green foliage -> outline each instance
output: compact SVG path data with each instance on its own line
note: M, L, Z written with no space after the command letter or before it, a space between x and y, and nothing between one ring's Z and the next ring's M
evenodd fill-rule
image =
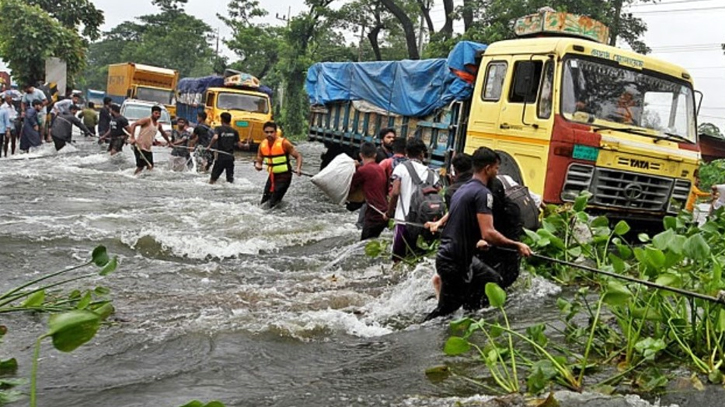
M105 287L98 287L84 291L75 290L64 295L55 288L75 281L93 278L99 275L104 276L114 271L118 264L117 256L111 259L104 246L98 246L93 250L89 261L80 265L47 274L12 289L0 295L0 313L35 311L52 313L48 320L48 331L37 339L35 346L31 376L30 406L37 406L36 383L40 346L43 339L51 338L54 348L63 352L71 352L94 337L103 321L113 313L113 307L106 297L109 292ZM25 381L2 379L6 374L14 375L17 369L17 363L14 359L0 360L0 404L20 399L21 394L11 389ZM79 275L65 276L88 266L95 266L99 271ZM0 344L7 331L6 326L0 326Z
M194 400L180 407L225 407L224 404L218 401L212 401L206 404L200 401L196 400Z
M450 326L458 339L446 344L446 354L464 354L467 348L460 338L467 340L471 349L482 349L480 359L489 369L496 385L504 391L510 391L512 387L501 367L514 362L525 371L528 392L537 394L555 383L578 389L596 366L608 365L616 372L612 377L595 376L604 380L592 386L613 389L611 385L626 382L644 391L656 391L667 386L668 375L662 372L664 366L687 364L697 373L707 376L712 383L722 383L725 376L725 308L721 303L692 298L662 289L655 289L608 276L531 258L527 260L530 272L564 283L587 283L577 290L572 300L557 299L563 331L560 324L535 325L524 328L525 334L511 329L503 311L504 325L482 321L455 321ZM725 217L717 216L698 228L688 213L664 219L665 230L652 237L639 235L639 246L631 246L625 240L631 231L628 225L620 221L611 228L607 218L591 216L583 212L587 197L583 196L574 203L560 208L551 208L539 231L527 231L527 238L537 253L565 261L596 266L599 270L627 275L661 285L725 299L725 281L722 274L725 261ZM554 345L544 332L548 327L563 334L567 346ZM500 307L503 301L487 285L486 292L493 306ZM478 329L486 338L484 346L471 336ZM507 350L503 342L509 338L517 339ZM578 378L573 378L572 371L578 371Z
M82 34L90 40L95 40L99 38L100 34L100 27L104 22L104 16L102 11L97 9L91 1L87 0L25 0L25 4L38 6L57 20L65 27L70 29L76 32L82 25L83 29Z
M222 71L226 63L216 56L211 44L215 36L210 26L201 20L186 13L183 8L184 1L159 0L154 3L161 9L160 13L138 17L138 22L125 21L104 34L102 40L90 44L88 52L88 67L84 73L84 84L86 88L106 89L107 77L107 65L125 62L135 62L178 70L181 77L211 75L215 70Z
M16 81L34 84L42 80L45 76L45 60L50 57L58 57L66 62L68 74L71 78L83 69L85 62L85 52L86 48L83 40L75 29L66 27L40 7L21 0L3 0L0 4L0 56L8 65L11 70Z
M704 191L709 191L713 185L721 184L725 183L725 159L720 159L718 160L714 160L708 163L701 163L699 170L700 183L699 188Z

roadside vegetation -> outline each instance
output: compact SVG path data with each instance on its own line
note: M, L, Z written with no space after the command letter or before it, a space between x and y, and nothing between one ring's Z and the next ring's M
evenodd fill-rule
M664 231L653 236L639 234L629 243L630 227L624 220L611 226L608 218L592 216L584 212L589 195L581 195L575 203L559 207L550 207L540 230L527 232L527 241L537 254L547 257L711 297L707 300L653 288L535 257L526 262L529 273L550 279L575 291L572 299L559 298L556 303L561 315L558 323L537 324L515 330L510 327L504 308L506 293L492 283L485 288L491 304L498 312L480 319L466 318L451 322L451 335L443 350L449 356L470 355L488 367L489 377L471 378L449 366L434 367L427 372L436 381L453 374L493 392L503 393L524 392L534 395L556 386L578 391L585 389L603 392L654 392L663 390L678 369L685 367L691 371L690 379L694 388L703 389L704 382L725 385L725 282L722 275L725 262L725 219L720 212L702 226L695 225L689 213L664 218Z

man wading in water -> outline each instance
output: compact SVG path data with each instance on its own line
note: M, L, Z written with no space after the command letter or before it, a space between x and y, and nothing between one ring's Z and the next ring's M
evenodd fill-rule
M472 179L457 190L452 199L450 210L440 221L425 224L434 234L441 226L445 225L441 238L440 248L436 257L436 271L441 283L438 305L424 320L428 320L453 313L462 306L468 310L475 310L482 307L485 284L492 281L491 276L499 275L490 267L474 257L476 250L488 248L488 242L496 246L516 249L521 256L527 257L532 254L531 249L525 244L508 239L494 228L493 214L493 196L486 186L492 178L496 177L500 164L500 159L497 153L487 147L482 147L475 151L472 157L474 172Z
M225 112L220 115L222 125L215 128L214 135L209 143L209 149L217 145L219 151L213 166L210 180L210 184L214 184L224 171L228 183L233 183L234 177L234 147L239 145L239 135L237 131L231 127L231 113Z
M136 170L134 175L138 174L145 168L152 170L154 166L153 154L151 150L157 131L161 133L168 145L172 145L170 139L158 121L161 116L161 107L157 106L151 107L151 116L146 118L141 119L135 122L131 125L129 143L135 145L134 154L136 158ZM139 135L135 138L135 129L139 126L141 127Z
M273 122L266 122L263 127L265 138L259 146L256 160L254 166L257 171L261 171L263 162L267 164L267 168L269 175L262 198L261 204L268 203L269 208L273 208L282 200L288 189L291 183L292 177L292 170L289 158L291 155L296 161L296 173L300 177L303 158L301 155L287 139L277 136L277 125Z

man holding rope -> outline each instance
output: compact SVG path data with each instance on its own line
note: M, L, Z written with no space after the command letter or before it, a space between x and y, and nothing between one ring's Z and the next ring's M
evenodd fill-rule
M475 257L475 251L488 248L489 244L516 249L521 256L528 257L532 255L531 249L525 244L508 239L494 228L493 215L493 196L486 186L492 178L496 177L500 164L500 159L497 153L487 147L480 147L472 156L474 172L472 180L460 187L453 197L449 213L439 221L426 224L432 232L436 232L441 226L446 225L442 233L440 248L436 257L436 270L440 285L440 290L437 307L424 320L428 320L453 313L462 306L468 310L475 310L483 305L484 290L486 282L497 282L498 273Z
M107 150L110 154L112 156L122 151L124 145L128 134L130 134L130 129L128 120L120 114L120 106L116 104L112 104L110 107L111 121L110 119L108 130L104 133L102 135L99 140L104 140L109 139L110 141Z
M166 141L168 145L172 145L169 137L163 129L159 120L161 116L161 106L153 106L151 109L151 116L139 120L133 123L130 130L129 143L135 146L134 153L136 160L136 170L134 175L138 174L145 168L152 170L154 166L154 161L153 154L151 149L157 132L158 131ZM141 130L136 138L135 134L135 129L140 126Z
M237 131L231 127L231 113L225 112L220 115L222 125L215 128L214 135L209 143L209 151L218 143L217 156L214 162L211 174L210 184L214 184L224 171L228 183L233 183L234 177L234 147L239 145L239 135Z
M74 125L77 127L86 135L91 133L90 129L85 126L76 116L76 115L80 108L76 105L72 105L68 107L68 109L58 114L53 122L50 130L50 134L55 146L56 151L58 151L65 147L66 144L72 142L72 129Z
M259 146L257 156L254 164L256 171L262 171L262 162L266 163L269 175L262 198L261 204L267 203L269 208L273 208L282 200L288 189L291 183L292 177L292 168L290 162L290 156L296 160L296 172L299 177L302 174L301 169L303 160L301 155L287 139L278 136L277 131L277 124L273 122L266 122L263 127L265 138Z

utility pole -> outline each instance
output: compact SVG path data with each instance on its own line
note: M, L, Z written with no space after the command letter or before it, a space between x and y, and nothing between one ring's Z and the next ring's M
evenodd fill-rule
M288 9L288 13L285 17L285 15L280 16L279 13L277 13L275 14L275 18L279 20L284 21L287 23L287 27L289 27L289 25L291 17L291 7L290 5Z
M361 28L360 39L359 43L358 62L361 62L362 58L362 50L364 38L364 35L366 27L366 22L363 22L363 24Z
M418 33L418 53L421 58L422 58L423 50L423 43L424 21L424 17L422 13L421 13L420 17L420 21ZM430 2L426 0L426 8L430 6Z

